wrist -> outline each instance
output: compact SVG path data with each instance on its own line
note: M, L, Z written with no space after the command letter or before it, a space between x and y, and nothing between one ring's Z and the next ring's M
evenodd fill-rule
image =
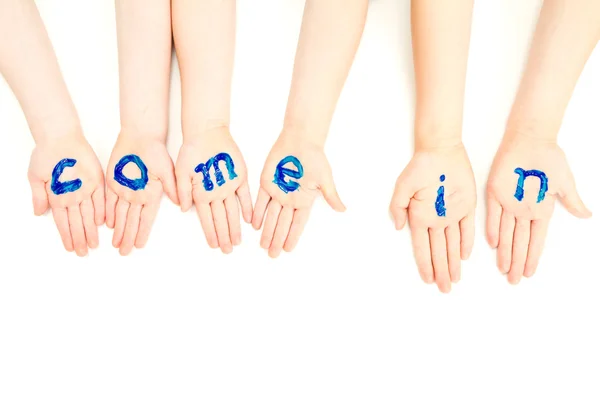
M136 126L122 124L120 132L118 137L126 138L131 140L156 141L166 144L167 132L166 127L165 129L159 128L153 128L145 127L143 128Z
M63 143L74 140L85 139L79 120L75 117L63 118L58 117L54 118L48 118L42 121L38 120L29 122L29 126L36 145L41 145Z
M307 143L322 149L324 148L328 130L324 127L312 126L310 127L303 124L293 123L286 121L282 130L279 136L280 140L287 140L299 143Z
M192 142L199 139L209 139L214 137L218 137L224 135L229 135L230 133L229 123L224 121L215 121L204 124L201 126L190 126L185 124L182 130L183 138L183 142L186 143Z
M423 151L454 148L462 146L462 128L458 126L447 125L443 128L435 126L416 124L415 126L414 143L415 151Z
M522 141L529 141L545 143L556 143L560 126L560 122L552 121L549 119L542 119L528 118L527 120L521 119L514 119L512 118L508 121L503 139L503 142Z

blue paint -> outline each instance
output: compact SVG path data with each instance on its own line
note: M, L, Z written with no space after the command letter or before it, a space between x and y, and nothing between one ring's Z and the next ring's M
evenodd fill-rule
M446 212L444 196L444 187L443 185L438 188L437 193L437 197L435 203L435 208L438 216L442 217L446 217ZM440 182L444 182L446 178L445 175L441 175L440 178Z
M213 191L214 186L209 173L210 168L213 167L216 180L218 186L222 186L225 182L223 174L218 165L219 161L224 161L228 172L229 180L233 180L238 176L234 171L235 166L231 157L228 153L220 153L211 158L205 163L200 164L193 170L197 173L202 172L203 176L203 186L206 191Z
M276 168L273 181L284 193L288 193L297 190L300 186L298 182L290 180L286 181L285 178L287 176L296 179L302 178L304 174L303 167L299 160L293 156L287 156L280 161ZM296 170L283 167L288 163L292 163L296 168Z
M82 187L82 181L78 179L62 182L58 180L66 167L72 167L78 162L73 159L65 158L58 162L54 168L52 173L51 184L51 189L55 195L59 195L67 193L76 191Z
M548 191L548 179L545 173L541 171L537 170L524 170L521 168L516 168L514 172L519 175L516 190L514 196L518 201L522 201L524 196L524 183L526 178L530 176L538 177L540 180L540 187L537 199L537 203L539 203L545 199L546 192Z
M114 171L114 178L119 184L135 191L145 189L148 182L148 170L141 158L133 154L123 156L115 166ZM136 179L129 179L123 174L123 170L125 166L130 163L135 163L141 172L141 177Z

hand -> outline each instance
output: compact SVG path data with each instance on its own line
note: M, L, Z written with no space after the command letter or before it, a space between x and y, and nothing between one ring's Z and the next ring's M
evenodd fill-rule
M296 246L306 223L314 200L321 191L330 206L337 211L344 211L345 207L340 199L335 187L331 169L322 148L313 144L289 137L283 133L273 147L267 158L261 177L261 184L254 209L252 224L255 229L260 229L266 213L265 222L260 242L261 248L268 249L269 257L277 257L282 249L289 252Z
M78 256L85 256L88 252L88 248L96 248L98 244L98 234L97 227L104 223L105 212L104 177L101 166L92 148L81 134L73 134L50 142L38 143L31 157L28 175L32 190L34 211L35 215L43 215L50 206L57 227L66 250L70 252L74 250Z
M223 253L230 253L236 245L241 244L241 230L238 200L240 204L244 221L250 224L252 216L252 202L247 179L247 172L244 160L237 146L231 136L227 128L216 128L190 139L186 138L180 150L176 165L176 171L178 190L182 211L187 212L195 203L197 213L210 248L216 248L220 247Z
M178 204L178 200L172 161L163 142L157 139L121 132L113 149L108 166L107 180L106 220L108 228L114 228L112 245L119 249L121 255L127 255L132 251L133 247L140 248L144 247L149 237L151 228L159 208L163 190L174 204Z
M403 229L408 217L410 226L414 253L421 278L427 283L431 283L435 280L440 291L446 293L450 291L452 282L456 283L460 280L461 268L461 259L466 260L470 255L474 240L474 215L476 203L476 194L475 181L469 160L463 145L449 148L417 151L398 179L396 185L390 208L397 230Z
M499 270L503 273L508 273L508 281L513 284L519 283L522 276L531 277L536 270L543 248L549 222L557 195L571 214L581 218L589 218L591 214L584 205L576 190L574 179L563 152L555 143L542 141L522 136L515 136L511 139L505 139L497 153L489 176L487 188L487 240L492 248L497 248L497 262Z

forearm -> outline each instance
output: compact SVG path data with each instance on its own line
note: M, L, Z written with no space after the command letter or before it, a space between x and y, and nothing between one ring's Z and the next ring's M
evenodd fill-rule
M284 129L300 135L304 138L320 145L324 144L338 99L348 74L360 41L366 19L368 0L307 0L302 25L296 56L292 82L285 119Z
M542 8L524 75L509 119L507 134L520 133L550 141L555 141L567 106L580 74L590 54L600 38L600 0L545 0Z
M120 86L120 106L122 131L154 138L165 140L168 128L168 110L172 36L171 31L170 0L115 0L118 46Z
M413 0L411 6L411 16L413 51L416 85L415 149L453 146L461 143L464 96L473 4L473 0L461 0L457 1L445 0Z
M15 94L22 108L36 143L57 138L69 134L80 133L79 120L61 73L55 54L43 23L33 0L0 0L0 71Z
M172 0L173 31L181 78L182 104L182 123L184 139L203 133L217 127L229 126L230 116L230 101L235 42L236 0Z

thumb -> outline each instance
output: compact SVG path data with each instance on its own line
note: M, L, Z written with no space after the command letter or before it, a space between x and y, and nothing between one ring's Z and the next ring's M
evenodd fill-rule
M576 190L576 186L574 180L572 176L569 177L567 186L563 193L560 193L559 196L561 202L568 212L575 216L579 218L590 218L592 215L591 211L587 208Z
M35 215L39 216L45 213L49 206L48 196L46 190L45 183L41 180L34 179L30 179L30 184L32 192L32 197L34 212Z
M408 215L408 207L411 199L414 195L415 191L409 181L402 174L397 180L394 193L390 205L390 211L395 224L396 230L401 230L405 226Z
M325 199L332 209L339 212L342 212L346 210L346 208L338 194L334 183L332 174L330 172L326 178L324 182L321 186L321 190Z
M162 183L163 189L166 194L169 198L174 204L179 205L179 202L177 192L177 187L176 183L173 163L170 157L166 151L165 151L160 162L161 162L158 169L158 176Z

